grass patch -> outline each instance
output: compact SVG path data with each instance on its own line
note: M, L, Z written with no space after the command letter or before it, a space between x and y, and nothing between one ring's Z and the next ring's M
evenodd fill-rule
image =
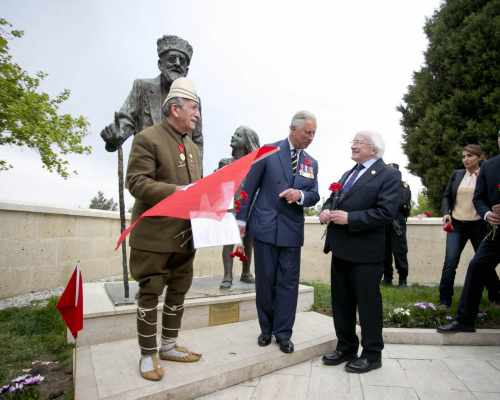
M432 303L436 305L439 303L439 291L437 287L433 287L416 285L412 285L405 288L401 288L394 286L381 286L381 290L383 302L384 322L384 327L409 327L434 328L438 325L448 322L447 318L455 316L462 288L455 288L454 300L450 310L421 310L412 306L418 302L423 302ZM314 299L313 310L328 315L332 315L330 285L319 282L305 282L303 283L314 287ZM487 298L486 294L484 294L479 309L485 313L478 319L476 327L480 328L500 328L500 309L491 306ZM394 308L410 309L410 318L394 318Z
M71 373L72 365L72 353L73 345L67 344L66 339L66 328L56 308L57 299L53 297L46 304L42 303L34 304L30 307L5 309L0 311L0 353L2 357L2 363L0 363L0 386L6 384L13 378L24 373L22 369L32 369L32 361L57 361L57 368L61 370L61 375ZM41 386L50 385L50 382L43 382Z

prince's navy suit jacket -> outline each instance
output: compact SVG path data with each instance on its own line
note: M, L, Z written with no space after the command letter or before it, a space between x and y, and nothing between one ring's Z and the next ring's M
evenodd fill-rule
M317 176L319 163L303 150L299 154L297 173L293 176L289 142L285 140L272 144L279 147L279 151L254 164L243 185L244 190L249 194L249 200L243 204L237 216L238 220L247 221L248 232L254 239L255 257L256 303L261 333L268 335L274 334L277 341L288 341L292 334L296 311L300 270L300 254L304 239L304 207L312 206L319 200ZM296 203L289 204L285 199L279 197L280 193L290 187L303 191L303 206Z
M242 204L240 211L237 215L237 219L247 222L247 230L252 237L259 241L281 247L299 247L303 245L304 237L304 217L303 208L312 206L319 201L317 174L318 174L318 162L303 150L300 153L298 164L298 171L296 175L292 175L290 148L288 139L281 141L271 144L280 148L278 152L254 164L243 184L243 188L249 194L249 200ZM304 195L303 206L294 203L290 204L285 200L278 197L279 193L289 188L294 188L302 191ZM301 166L308 168L313 172L309 178L300 174Z

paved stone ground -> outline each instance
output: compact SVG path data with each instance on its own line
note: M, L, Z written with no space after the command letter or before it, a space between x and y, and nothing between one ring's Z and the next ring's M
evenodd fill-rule
M343 366L324 366L319 358L280 370L212 394L198 398L198 400L286 400L321 400L325 399L348 400L486 400L500 399L500 347L470 346L389 345L383 351L383 365L381 369L360 375L346 373Z

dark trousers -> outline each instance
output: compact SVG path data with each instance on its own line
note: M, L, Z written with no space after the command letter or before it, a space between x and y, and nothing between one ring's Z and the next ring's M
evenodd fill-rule
M492 273L496 275L495 268L500 262L500 235L498 231L495 240L483 240L471 261L468 268L464 285L457 312L457 320L465 325L474 326L479 308L483 290L486 284L491 277Z
M408 249L406 233L406 223L405 219L398 219L395 221L398 225L397 229L390 223L386 228L386 247L384 267L384 282L392 282L393 278L393 268L392 261L394 257L395 267L399 276L399 280L406 280L408 275L408 259L407 257Z
M301 248L297 247L279 247L256 240L254 240L256 305L261 332L265 334L274 334L277 340L286 340L291 337L297 305Z
M486 232L486 224L483 220L473 221L460 221L453 219L452 222L454 231L447 233L446 244L446 252L439 289L440 293L440 303L448 305L451 305L454 291L454 281L461 254L467 242L469 239L476 252L481 241L484 237ZM490 300L494 301L497 300L500 289L500 282L498 276L494 270L490 270L487 286Z
M361 328L361 342L363 349L361 356L367 358L371 361L378 361L381 357L381 352L384 346L382 334L383 320L382 300L379 283L383 272L383 263L354 263L333 257L331 267L332 305L334 324L338 340L337 349L344 352L357 353L359 345L359 341L356 332L356 309L358 309Z

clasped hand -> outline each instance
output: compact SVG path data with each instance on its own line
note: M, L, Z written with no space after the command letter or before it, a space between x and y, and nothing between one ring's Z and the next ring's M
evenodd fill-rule
M289 188L279 193L279 197L284 199L290 204L298 202L301 198L301 194L299 190L291 188Z
M348 214L346 211L340 210L324 210L319 214L319 219L322 224L326 224L331 222L335 224L344 225L348 224Z
M486 219L489 223L496 225L500 225L500 204L497 204L492 207L492 211L487 214Z

